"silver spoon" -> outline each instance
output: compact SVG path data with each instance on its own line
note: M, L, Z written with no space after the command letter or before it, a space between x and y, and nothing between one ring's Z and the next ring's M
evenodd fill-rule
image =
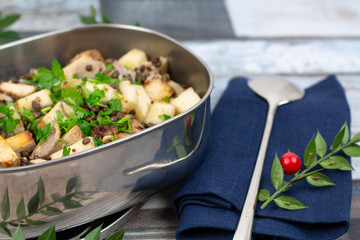
M253 223L256 202L261 175L268 143L277 107L288 103L292 101L300 100L304 96L304 92L286 80L274 78L262 78L248 81L249 87L257 94L266 100L269 106L266 123L256 163L247 195L241 215L233 240L247 240L251 239L251 235Z

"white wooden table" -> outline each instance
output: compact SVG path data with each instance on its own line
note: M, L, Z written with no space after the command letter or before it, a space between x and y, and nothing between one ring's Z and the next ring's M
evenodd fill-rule
M304 88L310 86L330 74L336 74L346 91L351 110L352 118L351 126L353 134L360 131L360 1L354 0L295 0L291 1L281 0L254 0L250 1L228 0L209 0L185 1L183 10L179 4L172 9L170 0L156 0L153 11L158 14L158 7L166 4L168 12L161 18L143 13L124 13L120 16L115 13L108 14L121 23L133 22L130 17L137 16L144 27L151 27L175 37L204 60L210 67L215 77L215 86L212 97L212 109L233 76L259 77L264 76L279 76L287 79ZM0 0L0 9L3 13L18 12L22 14L22 19L14 25L13 29L21 32L25 35L81 25L78 19L79 14L88 15L90 3L97 8L111 9L111 0L53 0L15 0L11 1ZM125 239L173 239L178 222L171 208L171 199L176 192L178 186L174 186L152 199L123 226L127 229ZM360 158L353 158L354 171L353 176L353 198L351 214L351 226L349 232L339 239L360 239ZM200 9L195 15L189 15L180 23L176 17L186 8ZM129 9L133 1L122 0L121 3L124 9ZM144 4L151 7L151 0L135 0L139 5ZM152 21L141 20L141 16L145 16ZM192 28L196 20L197 29ZM199 1L202 7L198 8ZM195 36L195 39L188 36Z

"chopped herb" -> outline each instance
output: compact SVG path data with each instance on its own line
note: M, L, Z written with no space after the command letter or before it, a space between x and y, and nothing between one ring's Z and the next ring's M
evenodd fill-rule
M40 146L43 142L44 141L46 141L51 131L51 124L49 123L45 125L41 128L37 128L37 126L34 126L35 129L34 130L36 138L36 140L40 142Z
M77 73L76 73L74 74L73 74L72 78L74 79L78 79L79 78Z
M94 143L95 147L102 145L103 145L103 144L102 140L96 137L92 138L94 139Z
M64 116L60 110L57 111L57 115L56 120L57 121L62 132L65 133L67 132L77 124L87 137L88 136L90 135L91 127L91 125L84 120L85 117L90 116L94 114L93 112L89 112L80 107L74 107L74 112L69 114L67 119L64 119Z
M104 90L100 90L98 87L94 86L94 89L86 99L86 102L90 105L94 105L98 103L99 103L100 99L103 97L105 97L105 92Z
M115 94L120 100L125 98L124 97L124 96L117 92Z
M66 139L60 138L59 137L59 142L64 142L65 140Z
M25 121L28 121L32 123L34 122L35 118L32 112L29 110L23 107L22 115L22 119Z
M60 63L56 60L55 59L52 63L52 70L50 70L44 67L41 67L37 69L37 74L32 74L33 82L37 84L40 89L54 89L60 87L61 83L61 82L65 80L65 77L63 69L61 67Z
M86 136L90 136L91 130L91 124L87 122L84 120L80 120L78 123L78 125L81 130L85 135Z
M121 111L122 109L122 105L120 100L118 99L111 99L109 102L109 106L112 111Z
M62 158L63 157L70 155L71 150L70 146L68 149L66 146L63 146Z
M172 117L166 114L162 114L162 115L157 116L161 119L165 121L166 120L170 119Z
M0 117L1 128L8 133L12 133L15 130L16 126L20 121L20 119L14 119L13 116L15 112L15 110L14 109L10 109L8 105L0 105L0 113L4 114L4 116Z
M140 21L136 21L135 24L135 26L141 27Z
M53 108L49 106L49 107L44 108L40 111L44 114L45 114Z
M119 132L123 132L127 133L132 134L132 131L130 123L130 115L127 115L121 119L117 122L115 124L117 127Z
M108 115L101 117L97 117L97 121L99 122L99 126L110 125L114 125L114 123L113 123Z
M112 64L114 63L109 63L107 64L106 65L105 72L109 72L111 70L115 69L114 65Z
M90 15L88 16L80 16L80 21L84 24L91 24L108 23L112 23L112 22L109 18L106 12L104 11L101 12L101 16L102 22L98 22L96 19L96 15L97 15L95 7L92 4L90 7Z
M142 84L139 77L137 75L136 79L136 83L135 81L134 85L142 85Z
M116 135L115 133L111 139L111 141L114 141L116 137Z
M84 105L84 101L82 96L77 90L73 89L62 89L62 90L54 92L50 94L50 99L51 97L52 101L56 103L57 102L63 100L73 106L80 106Z
M119 84L120 82L120 80L118 79L112 78L108 76L105 74L101 73L97 73L95 76L95 79L88 79L89 82L99 84L108 84L112 83Z
M162 98L162 102L163 101L167 103L170 103L170 97L168 96L164 96L166 97Z

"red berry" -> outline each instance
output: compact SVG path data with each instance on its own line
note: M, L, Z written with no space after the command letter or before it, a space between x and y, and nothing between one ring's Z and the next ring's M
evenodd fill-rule
M280 162L284 171L285 174L292 175L298 172L301 168L301 161L299 157L295 153L289 152L287 153L286 153L280 158Z

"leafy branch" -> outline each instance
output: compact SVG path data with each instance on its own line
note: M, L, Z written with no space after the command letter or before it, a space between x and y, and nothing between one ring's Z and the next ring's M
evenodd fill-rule
M6 16L2 16L2 12L0 10L0 44L2 44L14 41L20 39L20 37L18 33L14 31L6 30L7 26L8 27L17 21L20 17L20 15L18 14L11 14Z
M101 22L98 22L97 19L97 13L95 8L92 4L90 7L90 15L88 16L80 16L80 21L84 24L93 24L108 23L112 23L112 22L109 18L106 12L104 11L101 12Z
M40 177L37 184L37 191L31 198L25 207L24 197L20 200L16 208L16 213L17 219L9 220L10 216L10 204L9 191L7 187L3 196L2 205L2 221L0 221L0 232L9 236L12 237L11 231L9 230L8 225L14 226L25 225L23 224L32 225L41 225L46 223L45 221L37 220L30 217L40 214L47 216L52 216L59 215L63 213L63 211L53 205L61 202L65 209L71 209L75 208L82 207L81 200L92 199L88 195L95 192L87 192L79 191L82 185L82 181L80 177L76 176L76 177L69 179L66 185L66 193L63 197L59 193L55 193L51 195L52 201L46 204L45 204L45 189L42 178ZM28 211L28 214L26 214L26 206Z
M356 134L351 140L347 123L345 123L338 132L328 150L327 144L318 130L317 133L309 142L305 151L303 161L306 168L300 172L296 173L290 181L284 181L284 171L277 155L275 156L271 171L271 180L273 185L276 190L271 196L269 190L265 189L259 190L258 196L258 200L264 202L261 206L263 210L269 203L273 201L280 207L289 210L296 210L305 208L309 208L299 201L289 196L284 196L276 197L281 193L285 192L292 187L292 183L301 180L305 178L308 183L313 186L320 187L331 186L335 185L326 175L319 172L325 169L336 169L344 171L349 171L354 170L349 161L345 157L336 154L343 153L350 157L356 157L360 156L360 146L355 143L360 142L360 133ZM313 170L316 166L320 166L323 168Z

